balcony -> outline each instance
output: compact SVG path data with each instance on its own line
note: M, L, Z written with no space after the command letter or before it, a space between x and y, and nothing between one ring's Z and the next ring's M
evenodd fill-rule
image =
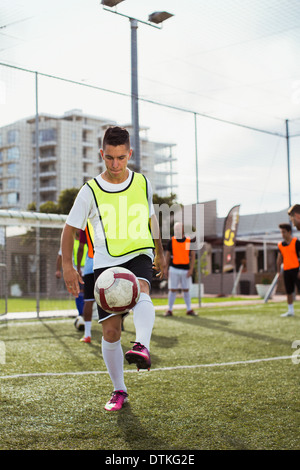
M48 140L50 141L45 141L39 142L38 148L39 146L39 148L54 147L57 145L57 140ZM34 148L36 147L36 143L34 141L32 144L33 149Z
M94 143L90 141L86 140L83 140L82 143L83 147L90 148L94 148Z
M57 187L56 184L52 183L54 184L49 184L46 186L41 185L39 189L40 194L41 193L45 193L49 192L50 193L55 192L57 191ZM33 193L36 193L36 188L33 188Z

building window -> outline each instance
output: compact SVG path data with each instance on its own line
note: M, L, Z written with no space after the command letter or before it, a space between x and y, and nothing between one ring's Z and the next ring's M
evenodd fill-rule
M15 160L19 160L20 156L19 148L17 147L12 147L7 149L7 159L8 161Z
M17 143L18 141L19 135L19 131L17 130L9 130L7 133L7 140L8 144L10 144Z
M7 165L7 173L10 174L17 174L19 170L19 165L15 163L11 163Z
M50 129L44 129L39 131L39 144L51 141L56 141L56 129L52 128L48 128ZM35 132L33 132L32 135L32 142L34 145L35 141Z
M9 193L7 196L7 201L9 205L15 204L19 202L19 193Z
M14 189L19 189L20 185L20 182L19 178L12 178L7 180L7 189L13 190Z

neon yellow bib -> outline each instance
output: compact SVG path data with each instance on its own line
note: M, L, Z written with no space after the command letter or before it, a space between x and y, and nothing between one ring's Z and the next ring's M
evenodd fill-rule
M94 179L87 182L93 193L98 210L100 220L106 239L106 246L109 254L114 257L120 256L144 249L154 248L154 244L149 225L149 208L147 196L147 185L145 177L141 174L137 173L132 173L132 178L126 189L119 192L110 192L103 190L99 183Z

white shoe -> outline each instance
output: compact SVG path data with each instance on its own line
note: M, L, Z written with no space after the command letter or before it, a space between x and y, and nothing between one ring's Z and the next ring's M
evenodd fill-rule
M294 316L294 312L289 312L289 311L285 313L280 315L281 317L285 317Z

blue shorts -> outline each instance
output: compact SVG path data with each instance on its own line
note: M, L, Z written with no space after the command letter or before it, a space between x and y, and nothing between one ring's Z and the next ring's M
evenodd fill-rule
M147 281L150 289L153 275L152 261L150 257L146 255L138 255L127 262L119 265L119 266L127 269L134 273L137 278L143 280ZM105 311L97 304L98 313L99 319L99 323L108 318L115 315L120 315L118 314L112 314ZM110 267L110 266L102 268L96 269L94 271L94 280L96 280L102 272ZM127 313L122 314L123 317L129 314Z

